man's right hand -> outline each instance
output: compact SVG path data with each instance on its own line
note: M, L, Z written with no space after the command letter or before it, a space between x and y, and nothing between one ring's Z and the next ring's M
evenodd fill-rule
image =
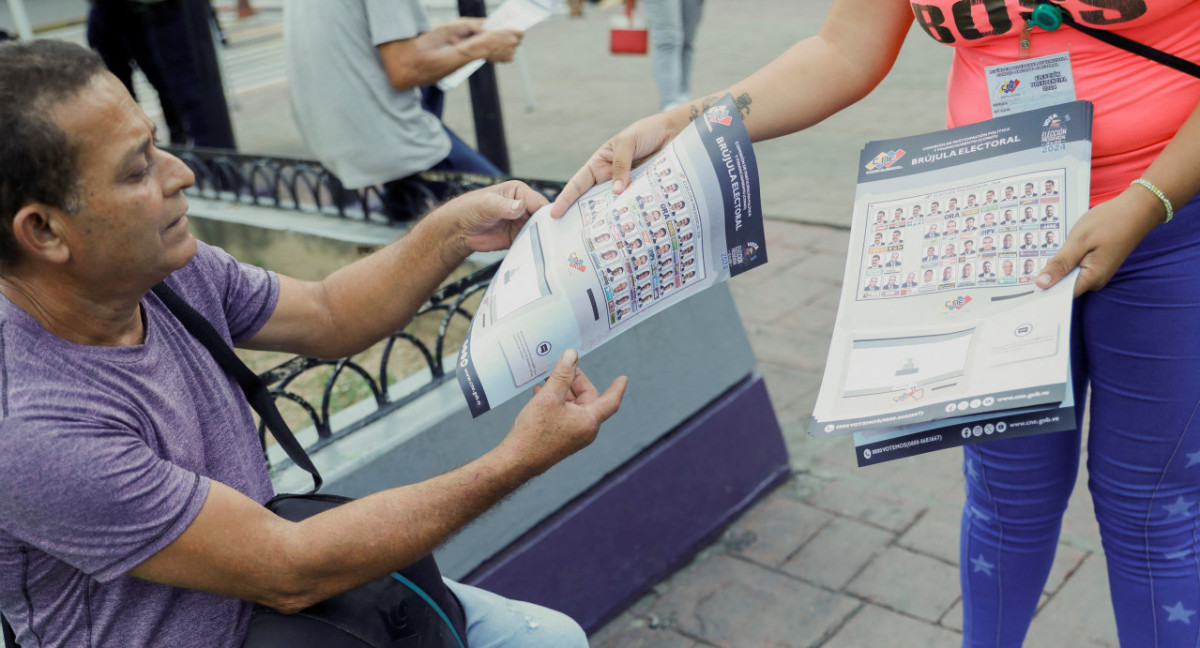
M474 59L481 58L493 63L510 62L523 37L523 32L509 29L496 29L476 33L455 45L462 50L470 54Z
M502 452L529 477L539 474L593 442L602 423L616 413L621 403L627 384L627 377L617 377L602 395L578 367L578 353L573 349L568 349L561 356L544 384L536 387L534 396L518 416L510 432L496 450Z
M621 193L628 185L631 170L659 151L689 123L684 115L677 109L641 119L623 130L599 148L582 168L572 177L553 203L551 214L553 218L560 218L570 205L595 185L612 180L614 193Z

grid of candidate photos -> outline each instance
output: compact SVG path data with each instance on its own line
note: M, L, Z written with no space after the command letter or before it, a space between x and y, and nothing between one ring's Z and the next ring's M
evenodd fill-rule
M678 164L661 155L651 163L645 173L650 183L634 183L622 195L601 194L585 200L581 210L584 223L582 235L603 283L610 328L614 328L642 309L647 308L688 284L704 278L706 270L700 259L702 232L694 209L695 199Z
M1050 257L1058 251L1064 237L1060 191L1065 171L1058 169L1031 175L1016 176L914 197L871 204L857 300L865 300L933 293L947 290L1031 283Z

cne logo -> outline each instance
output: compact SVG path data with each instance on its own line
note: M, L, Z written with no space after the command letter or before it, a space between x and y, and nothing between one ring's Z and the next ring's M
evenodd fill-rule
M1062 128L1064 122L1070 121L1070 115L1065 115L1061 117L1056 113L1053 113L1043 121L1043 128Z
M912 387L911 389L895 396L893 396L892 400L897 403L903 402L909 399L918 400L923 399L924 393L924 388L918 387Z
M868 163L865 167L868 171L877 171L891 167L897 163L906 153L903 149L898 149L879 154Z
M1020 83L1020 79L1011 79L1000 85L998 92L998 94L1010 94L1015 92Z
M708 109L705 113L707 122L720 124L724 126L730 126L732 119L728 111L728 107L724 105L717 105Z
M757 243L751 241L746 243L743 254L746 261L755 261L759 247Z
M954 312L962 310L962 309L973 300L969 295L963 295L947 301L943 305L942 312Z
M572 252L569 256L568 260L570 267L582 272L586 271L586 266L578 253Z

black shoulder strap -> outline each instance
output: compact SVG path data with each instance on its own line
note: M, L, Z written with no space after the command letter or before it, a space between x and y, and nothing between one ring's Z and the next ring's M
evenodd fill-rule
M294 463L312 475L314 483L313 493L320 489L322 478L301 444L297 440L281 416L268 389L261 379L241 361L208 320L164 283L159 283L152 290L194 338L206 347L218 364L237 381L250 405L256 410L279 444Z
M11 626L5 618L0 614L0 625L2 628L4 644L6 648L20 648L16 641L15 634Z
M1081 24L1064 11L1063 16L1063 22L1083 33L1114 46L1131 52L1195 77L1200 77L1200 65L1193 62L1157 49L1112 32Z

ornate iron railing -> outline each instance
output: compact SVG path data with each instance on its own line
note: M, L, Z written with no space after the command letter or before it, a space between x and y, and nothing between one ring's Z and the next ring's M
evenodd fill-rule
M164 149L179 157L195 174L196 182L186 193L209 199L298 211L323 213L341 218L358 219L385 225L403 224L422 214L416 213L390 217L384 213L380 186L347 190L338 178L316 161L294 158L246 154L228 150L164 145ZM445 171L425 171L416 175L411 184L418 191L423 191L431 201L427 205L435 204L434 193L429 187L431 183L443 185L447 197L510 179L501 176ZM564 185L560 182L521 178L523 182L550 198L555 197Z
M311 454L414 401L454 376L442 366L447 353L447 336L456 317L468 323L473 315L464 304L473 296L485 290L500 264L493 264L440 287L412 320L434 317L440 318L435 339L428 342L403 329L388 336L376 371L350 358L327 360L297 356L259 374L276 399L289 402L302 409L316 433L316 440L305 447ZM327 215L339 218L357 218L383 226L401 222L383 216L378 186L350 192L320 164L310 160L243 154L227 150L165 147L191 167L196 176L196 185L187 191L205 198ZM340 380L363 380L369 389L375 408L368 414L334 429L332 422L335 390ZM405 344L418 351L429 379L407 393L393 397L389 392L389 362ZM454 194L489 185L508 178L452 172L426 172L419 175L420 181L446 183ZM324 383L320 402L315 404L292 388L303 375L329 367L333 369ZM563 188L563 183L521 179L551 199ZM285 468L291 461L284 458L270 467L273 471ZM259 433L266 447L265 427L260 425Z
M306 450L311 454L410 403L453 377L455 373L444 371L443 360L447 354L446 341L450 327L456 316L469 323L474 314L463 306L472 296L486 289L499 266L497 262L469 274L440 288L414 317L414 321L427 317L440 317L435 339L430 343L404 330L397 331L387 338L376 372L349 358L326 360L302 356L297 356L259 374L276 400L282 399L296 404L305 412L317 434L316 441L307 445ZM365 382L376 407L369 414L350 422L335 430L331 423L333 399L337 383L348 375ZM418 352L428 373L428 381L413 390L393 398L390 394L388 365L400 345L409 345ZM291 387L302 375L323 367L332 367L332 372L325 381L320 403L316 406ZM285 467L291 460L284 460L270 467L275 470ZM266 447L266 427L260 424L259 433Z

